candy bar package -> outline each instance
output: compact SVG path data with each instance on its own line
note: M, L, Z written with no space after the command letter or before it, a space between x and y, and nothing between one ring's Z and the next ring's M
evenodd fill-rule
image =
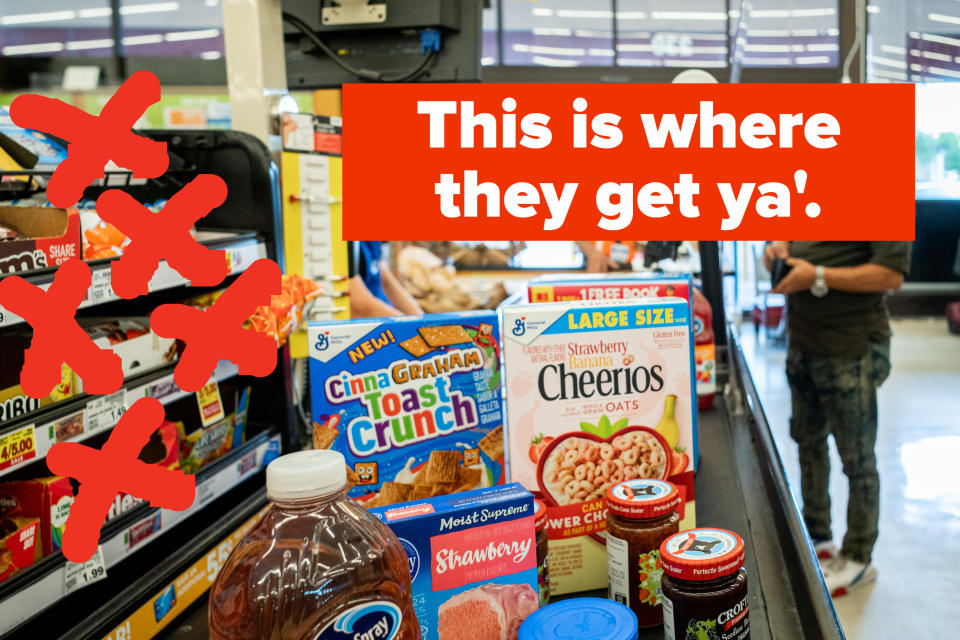
M38 519L43 556L60 549L65 524L74 500L73 488L68 477L53 477L0 483L0 517L9 517L18 516Z
M551 592L560 594L606 587L605 515L602 498L607 488L618 482L634 478L670 479L685 490L687 523L693 523L693 474L696 455L696 417L689 304L681 298L655 298L612 303L584 301L510 306L503 309L506 410L509 478L537 493L547 503Z
M496 311L479 311L344 322L313 322L309 324L310 377L315 448L331 448L343 452L350 470L351 496L369 508L442 495L503 483L504 440L500 393L500 351Z
M407 553L411 573L414 605L423 640L515 640L521 622L539 607L533 496L520 485L510 484L387 507L376 508L371 511L394 531Z

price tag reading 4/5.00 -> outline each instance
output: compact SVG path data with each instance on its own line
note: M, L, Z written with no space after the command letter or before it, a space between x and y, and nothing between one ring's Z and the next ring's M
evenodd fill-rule
M25 461L36 457L36 442L34 425L29 425L15 431L0 436L0 470L17 465Z
M104 563L102 547L98 546L96 553L87 562L79 563L67 562L65 569L65 585L67 594L92 583L106 578L106 569Z

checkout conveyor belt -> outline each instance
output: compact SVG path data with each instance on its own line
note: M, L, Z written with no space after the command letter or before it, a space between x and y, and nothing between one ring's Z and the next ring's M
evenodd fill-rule
M730 372L726 394L717 396L715 407L699 414L700 463L695 482L698 526L716 526L737 532L744 538L748 576L751 640L839 639L844 637L831 600L824 585L810 540L806 533L748 368L734 336L730 338ZM159 637L180 640L207 640L206 602L202 601L172 625ZM641 631L640 640L663 639L662 627ZM605 597L604 592L569 595L591 595Z

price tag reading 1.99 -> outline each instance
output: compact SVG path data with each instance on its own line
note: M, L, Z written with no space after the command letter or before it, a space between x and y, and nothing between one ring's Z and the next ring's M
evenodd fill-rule
M0 436L0 470L17 465L25 461L36 457L36 442L33 424L17 430Z
M102 547L98 547L97 552L87 561L83 563L79 563L67 562L65 569L65 588L68 593L92 583L106 578L106 570L103 555Z

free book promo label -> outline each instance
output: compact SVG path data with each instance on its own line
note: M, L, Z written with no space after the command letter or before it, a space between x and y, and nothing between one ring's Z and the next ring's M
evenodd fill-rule
M913 240L914 232L914 88L906 84L744 84L740 85L574 84L461 84L405 85L352 84L344 86L344 108L360 126L344 139L344 160L352 166L391 166L389 172L344 172L344 197L359 214L344 218L345 240L442 240L457 236L492 241L534 237L553 240L693 237L722 240ZM382 104L391 104L391 118L382 118ZM404 215L395 215L397 201L404 202Z

